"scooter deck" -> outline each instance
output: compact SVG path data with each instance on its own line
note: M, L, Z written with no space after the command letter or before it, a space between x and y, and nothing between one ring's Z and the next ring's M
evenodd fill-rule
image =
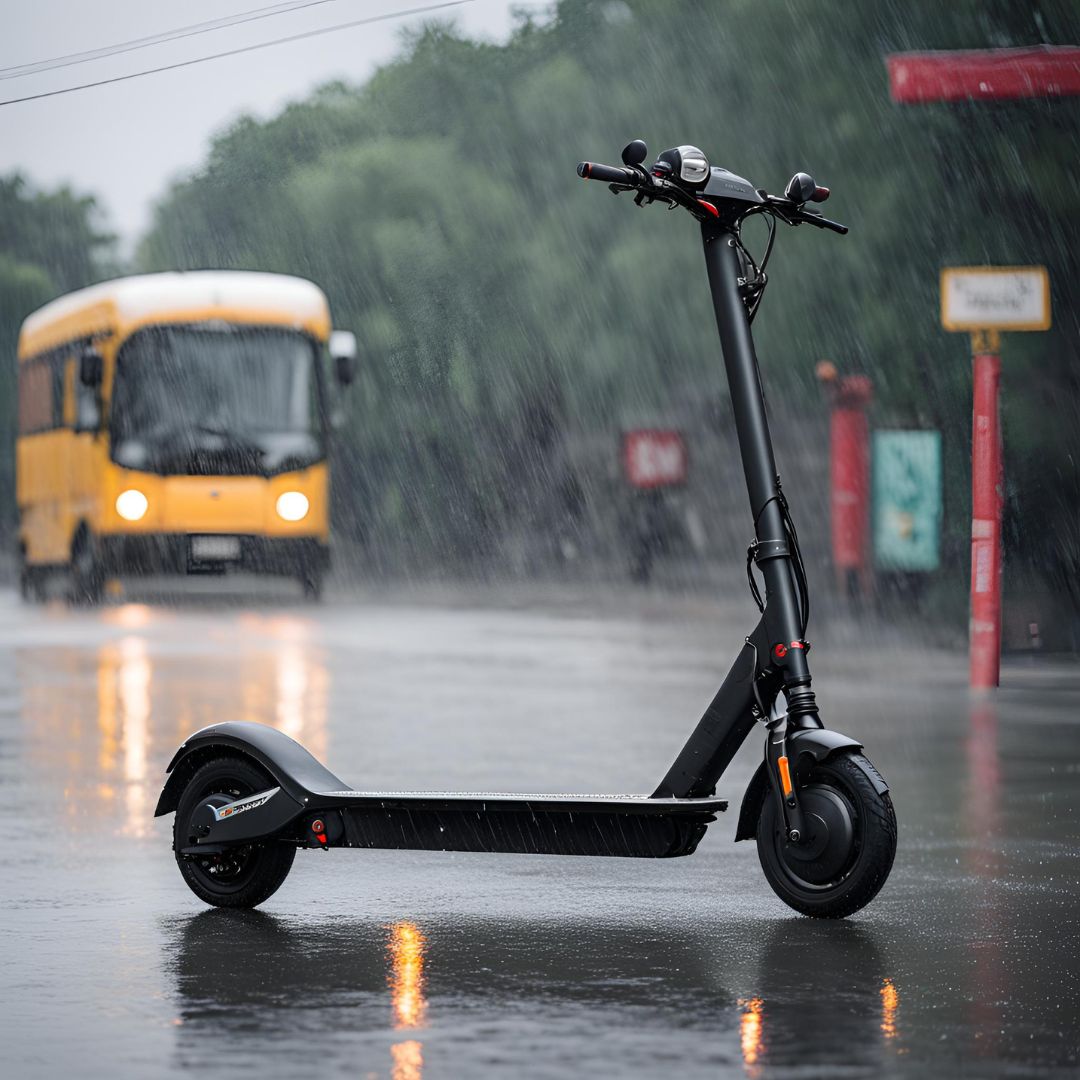
M717 813L727 809L726 799L714 797L687 799L633 795L540 794L536 793L354 791L286 735L258 724L239 721L213 725L191 736L175 755L155 813L173 812L198 760L222 753L240 753L253 758L279 786L212 808L212 818L194 845L180 850L188 855L245 843L277 840L312 847L338 847L642 857L658 858L690 854Z
M662 858L691 854L716 814L727 808L723 798L680 799L630 795L538 794L427 792L363 792L337 791L311 797L326 811L340 813L342 829L336 838L325 845L346 847Z

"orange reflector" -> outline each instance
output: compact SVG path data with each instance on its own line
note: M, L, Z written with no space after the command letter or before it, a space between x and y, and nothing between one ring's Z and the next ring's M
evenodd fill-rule
M778 766L785 797L789 797L793 792L788 759L785 755L778 758Z

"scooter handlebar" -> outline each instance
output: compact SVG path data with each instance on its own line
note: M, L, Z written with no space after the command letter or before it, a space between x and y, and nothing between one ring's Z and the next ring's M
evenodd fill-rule
M628 189L646 193L650 201L659 200L675 205L682 205L703 220L708 220L700 209L700 203L716 217L717 213L715 206L695 197L693 193L659 176L655 178L639 167L617 167L584 161L577 164L577 173L581 178L609 183L616 189ZM785 197L770 196L763 194L766 204L759 209L769 210L791 225L805 223L843 235L849 231L847 226L824 217L815 211L804 210L802 204ZM811 197L822 202L830 194L827 188L815 187Z
M580 162L577 167L577 174L583 178L633 187L640 186L641 174L638 169L623 167L614 167L598 163Z
M826 218L816 213L803 211L798 214L797 219L798 222L812 225L819 228L830 230L842 235L848 234L849 230L848 226L839 223Z

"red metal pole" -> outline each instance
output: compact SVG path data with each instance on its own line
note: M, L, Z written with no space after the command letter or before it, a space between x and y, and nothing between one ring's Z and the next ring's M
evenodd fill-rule
M866 410L872 395L872 383L864 376L849 376L839 380L835 387L831 417L831 524L833 559L839 585L850 587L853 578L863 592L867 586L867 541L869 514L869 437Z
M1003 460L999 424L999 390L1001 366L996 341L987 341L980 336L975 339L972 456L972 525L970 651L970 686L979 690L999 686L1001 635L1001 540Z

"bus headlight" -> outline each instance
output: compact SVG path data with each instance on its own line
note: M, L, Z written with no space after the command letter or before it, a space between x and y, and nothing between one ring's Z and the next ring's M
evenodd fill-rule
M276 512L284 521L295 522L300 521L307 515L309 508L309 500L303 493L295 491L286 491L279 496L276 502Z
M148 508L148 499L142 492L136 489L128 489L119 494L115 503L117 513L125 520L133 522L138 521L144 517Z

